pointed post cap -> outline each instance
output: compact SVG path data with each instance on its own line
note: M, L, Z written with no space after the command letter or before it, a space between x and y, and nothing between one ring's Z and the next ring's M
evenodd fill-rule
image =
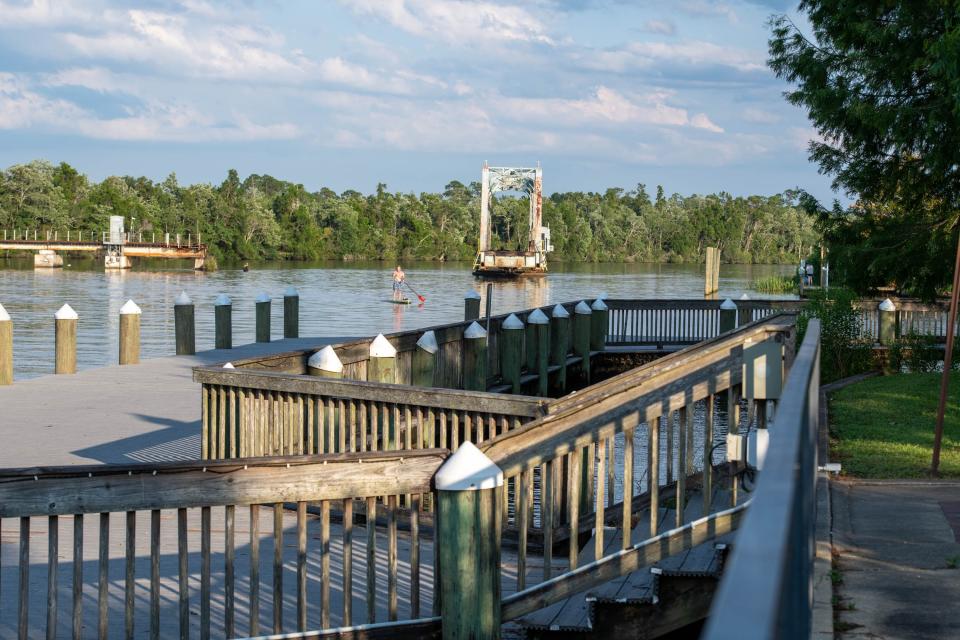
M608 306L604 303L602 298L597 298L591 305L592 310L597 311L604 311L608 310Z
M726 298L720 306L720 310L736 310L737 308L736 304L729 298Z
M8 313L4 308L2 304L0 304L0 321L8 321L12 320Z
M524 329L524 323L516 315L511 313L503 322L501 325L501 329L513 330L520 329Z
M308 360L308 367L325 371L338 373L342 372L344 367L332 346L328 345L314 353Z
M590 307L585 301L581 301L576 305L574 310L576 314L586 315L593 313Z
M479 300L481 297L479 293L475 290L474 289L470 289L465 295L465 299L475 299Z
M416 344L417 347L431 354L438 352L438 343L436 339L434 331L431 330L424 333L419 339Z
M128 299L128 300L120 309L119 314L121 315L138 314L142 313L140 308L132 299Z
M174 305L178 306L191 305L193 304L190 298L186 293L183 289L180 294L175 298Z
M896 308L893 302L888 298L880 303L879 308L880 311L895 311Z
M464 332L463 337L466 339L474 339L485 338L487 334L483 327L475 321L470 324L470 325Z
M235 366L231 363L233 362L227 362L221 367L224 369L235 369Z
M740 297L740 300L749 300L750 298L748 294L747 293L743 293Z
M290 286L284 291L284 297L299 297L299 293L296 287Z
M214 302L214 306L230 306L232 303L231 299L226 293L220 293L216 298Z
M548 324L549 320L547 316L539 308L536 309L527 316L527 324Z
M60 320L78 320L78 315L72 307L68 304L64 304L54 315L55 319Z
M255 303L263 303L267 302L267 303L271 302L271 297L267 292L263 292L255 299Z
M462 444L452 456L446 460L435 475L435 485L438 490L445 491L472 491L497 488L503 486L503 474L501 469L472 443L468 441Z
M561 304L556 304L552 311L552 317L557 318L569 318L569 313Z
M391 358L396 356L397 350L381 333L377 335L371 344L369 353L370 357L376 357Z

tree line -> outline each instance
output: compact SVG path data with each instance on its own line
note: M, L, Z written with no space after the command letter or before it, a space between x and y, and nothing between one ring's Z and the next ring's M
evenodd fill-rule
M220 260L290 259L295 260L347 259L460 261L474 259L479 225L480 183L449 182L442 193L393 193L382 183L369 196L350 189L339 194L328 188L313 192L298 184L263 175L251 175L242 181L232 168L223 183L181 185L173 173L158 183L144 177L112 176L96 183L65 162L57 165L38 160L0 170L0 229L107 231L110 215L122 215L129 232L199 234ZM642 183L630 191L613 187L602 193L562 192L543 198L543 221L551 228L554 260L606 262L702 262L705 246L719 246L723 261L739 263L791 263L806 255L819 240L811 218L798 206L793 191L769 196L735 197L725 192L707 195L668 195L658 186L652 198ZM526 244L528 197L499 194L491 201L496 248L522 248Z

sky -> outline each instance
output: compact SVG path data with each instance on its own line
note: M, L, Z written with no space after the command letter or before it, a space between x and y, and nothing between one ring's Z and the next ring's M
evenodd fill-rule
M766 67L769 16L786 11L802 24L791 2L776 1L478 0L148 1L144 2L0 0L0 168L38 158L71 164L97 181L109 175L144 175L158 181L174 171L181 183L221 182L229 169L271 175L317 189L372 191L380 181L395 191L441 191L450 180L479 181L481 166L543 166L545 191L602 191L609 187L663 186L668 193L772 194L800 186L826 201L838 196L807 158L807 142L816 136L803 112L782 98L787 86Z

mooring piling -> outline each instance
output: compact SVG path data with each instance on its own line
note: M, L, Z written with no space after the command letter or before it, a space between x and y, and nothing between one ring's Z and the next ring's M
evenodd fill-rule
M0 303L0 385L9 385L13 383L13 325L12 320L8 313Z
M390 383L397 383L397 349L381 333L371 343L369 351L369 358L367 364L367 380L371 382ZM385 447L394 448L397 440L396 425L393 413L386 410L379 416L380 434ZM370 415L372 421L378 420L378 415Z
M590 349L593 351L603 351L605 348L609 313L607 305L604 303L602 298L597 298L591 305L592 314L591 318L590 335Z
M307 365L307 371L308 375L328 378L339 379L343 377L344 366L332 346L328 345L314 353L309 359Z
M464 300L464 320L467 321L479 319L481 296L476 290L470 289L466 294Z
M232 349L232 299L227 295L222 293L217 296L214 302L215 324L215 349Z
M194 304L184 290L179 295L174 302L175 338L176 355L193 355L195 351L195 323Z
M752 321L752 309L746 304L738 304L737 321L737 326L742 326ZM740 301L749 301L750 297L747 293L743 293L740 297Z
M259 343L267 343L271 341L271 298L266 292L262 292L255 300L255 341Z
M411 357L411 384L415 386L428 387L434 386L434 377L437 355L439 348L434 331L430 330L424 333L418 340Z
M887 298L878 305L878 340L880 345L887 346L892 345L896 339L896 307L890 299Z
M299 338L299 292L295 287L291 286L286 289L283 297L284 325L284 338Z
M464 390L481 391L486 391L487 365L487 331L475 320L463 333L463 386Z
M119 326L119 365L127 365L138 364L140 360L141 309L131 298L121 308L119 312L120 317Z
M575 307L574 311L573 326L573 350L575 355L581 357L581 367L586 383L589 384L590 376L590 348L592 328L592 308L584 301L580 301Z
M54 315L55 321L55 374L72 374L76 372L76 345L78 314L68 304L64 304Z
M562 305L558 304L551 311L550 328L550 364L558 367L555 380L555 386L562 394L566 388L567 356L570 344L570 322L569 313Z
M719 319L719 332L722 333L735 329L737 325L738 307L730 298L726 298L720 306Z
M540 309L536 309L527 316L527 323L528 331L531 327L534 335L531 341L527 346L529 355L531 347L534 352L534 365L530 370L535 370L538 376L538 387L537 394L542 397L546 397L549 392L550 331L550 320Z
M524 331L524 324L515 314L511 314L501 323L499 336L500 354L500 369L504 382L510 385L512 393L519 394L521 389L520 381L522 364L524 359L523 347Z

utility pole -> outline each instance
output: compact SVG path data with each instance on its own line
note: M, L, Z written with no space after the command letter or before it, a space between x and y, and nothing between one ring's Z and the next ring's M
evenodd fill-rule
M960 235L958 241L947 327L946 343L940 393L938 405L932 459L931 474L935 477L939 475L939 468L944 419L947 397L949 389L949 379L952 362L952 354L954 342L954 326L957 314L958 298L960 291Z

